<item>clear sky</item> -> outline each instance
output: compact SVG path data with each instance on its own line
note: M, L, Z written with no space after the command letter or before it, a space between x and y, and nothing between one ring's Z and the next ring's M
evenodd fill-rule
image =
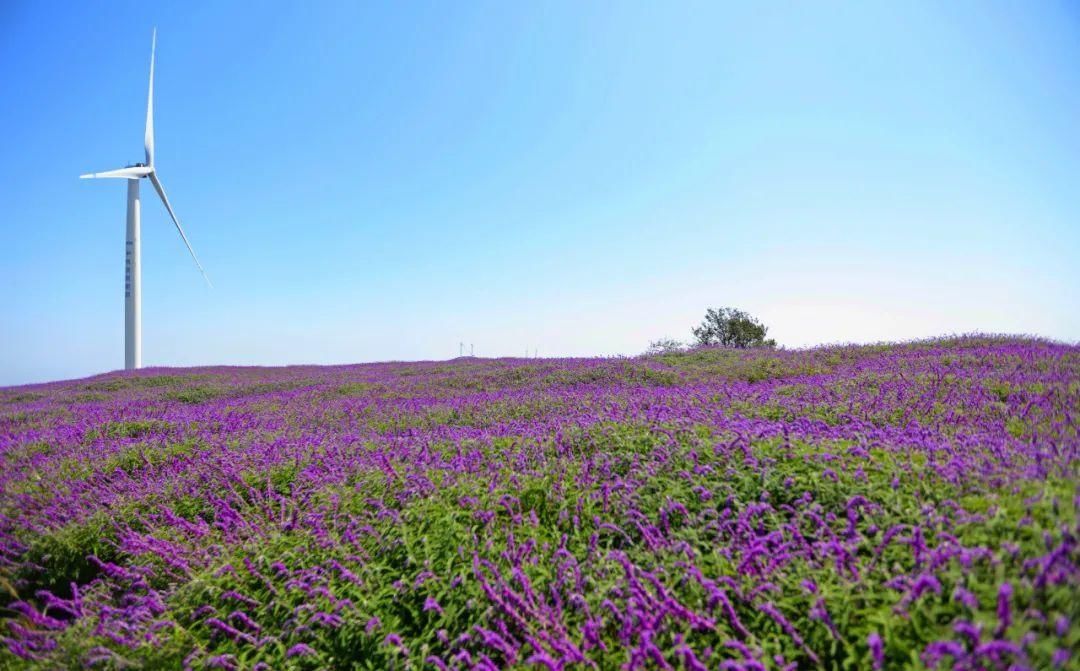
M150 365L329 363L454 357L462 340L484 356L636 354L660 336L686 338L708 306L738 306L759 316L782 345L903 339L974 330L1029 333L1080 341L1080 6L1072 2L632 3L628 2L354 3L6 2L0 6L0 385L79 376L123 367L124 183L80 180L77 175L141 161L151 28L157 25L156 162L169 196L215 288L205 286L152 190L143 187L144 364Z

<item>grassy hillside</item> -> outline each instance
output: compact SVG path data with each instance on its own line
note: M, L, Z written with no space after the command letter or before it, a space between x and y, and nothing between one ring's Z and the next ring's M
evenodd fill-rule
M1080 435L1080 348L1039 341L988 337L787 352L703 350L638 359L479 360L322 367L162 369L0 391L0 668L382 669L618 668L730 669L1080 668Z

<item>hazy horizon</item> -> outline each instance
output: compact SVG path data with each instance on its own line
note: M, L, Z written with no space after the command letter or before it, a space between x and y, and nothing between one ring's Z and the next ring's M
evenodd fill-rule
M627 354L559 356L546 356L542 354L503 355L485 356L479 353L472 355L468 353L439 359L396 359L330 362L322 363L286 362L274 364L242 364L220 363L196 364L188 366L155 365L140 367L139 372L143 374L188 372L195 370L248 369L300 369L345 368L371 366L451 363L460 360L504 361L508 362L529 361L556 363L560 361L629 360L651 356L648 351ZM986 338L1049 343L1055 345L1076 346L1080 343L1053 339L1033 334L973 333L949 334L896 341L830 342L792 347L783 346L750 348L758 352L785 352L798 353L810 350L843 347L903 346L938 341L943 343L964 338ZM26 382L0 386L0 390L51 385L90 380L119 373L128 373L121 367L71 377ZM716 345L700 345L688 340L683 342L682 352L692 353L702 347L726 349L741 352L750 352L746 349Z
M759 317L782 346L891 341L973 332L1029 334L1071 343L1080 341L1080 188L1080 70L1080 10L1066 2L1018 6L982 2L769 8L688 3L659 7L627 2L616 10L582 4L357 7L351 4L195 6L119 2L103 6L12 4L0 8L0 125L6 132L0 183L0 262L8 287L0 293L0 387L73 378L119 369L123 364L124 183L79 181L78 175L141 161L151 29L158 27L155 102L158 163L174 207L215 287L207 289L159 203L143 196L143 343L145 366L332 364L455 358L461 341L483 357L634 355L664 336L686 340L708 307L737 306Z

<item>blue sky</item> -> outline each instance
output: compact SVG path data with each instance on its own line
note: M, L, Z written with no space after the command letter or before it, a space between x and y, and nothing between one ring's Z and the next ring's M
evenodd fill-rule
M1080 8L1069 2L841 3L94 3L6 2L0 8L0 385L79 376L123 366L124 184L77 180L79 174L140 161L151 28L158 27L155 117L158 171L215 288L206 288L161 206L143 189L144 364L153 365L329 363L453 357L464 340L485 356L634 354L660 336L687 337L708 306L734 305L759 315L782 345L901 339L975 330L1031 333L1080 341Z

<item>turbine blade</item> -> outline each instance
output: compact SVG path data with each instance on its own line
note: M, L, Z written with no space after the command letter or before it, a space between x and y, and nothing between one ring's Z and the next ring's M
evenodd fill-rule
M149 87L144 142L146 161L147 166L153 166L154 162L154 139L153 116L153 91L154 65L156 46L156 26L153 31L152 40L152 48L150 66Z
M156 174L152 171L149 175L150 180L166 208L195 263L201 273L209 286L213 286L193 250L180 223L173 210L168 200L162 185Z
M95 173L82 174L79 179L108 178L137 179L148 176L152 171L152 168L140 166L119 169Z

